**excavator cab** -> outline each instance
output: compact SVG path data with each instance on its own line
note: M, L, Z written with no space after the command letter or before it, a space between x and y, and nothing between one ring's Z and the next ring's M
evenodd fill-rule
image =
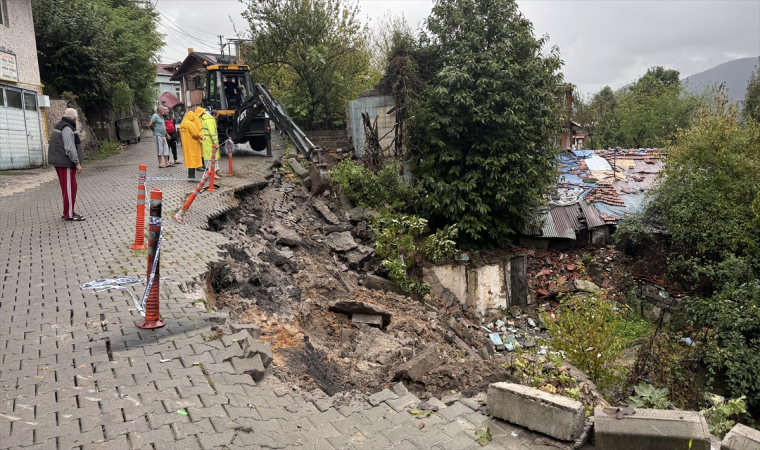
M206 66L207 73L206 94L203 105L208 109L217 110L219 114L217 125L220 143L225 141L230 135L235 143L248 143L254 151L266 150L271 156L271 129L266 111L262 109L243 123L235 119L254 95L255 85L252 83L248 66L242 65L225 64Z

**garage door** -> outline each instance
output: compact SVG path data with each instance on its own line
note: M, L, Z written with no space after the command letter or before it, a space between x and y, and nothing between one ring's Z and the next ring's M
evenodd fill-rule
M40 166L44 163L36 93L12 87L1 87L0 92L0 170L18 169Z

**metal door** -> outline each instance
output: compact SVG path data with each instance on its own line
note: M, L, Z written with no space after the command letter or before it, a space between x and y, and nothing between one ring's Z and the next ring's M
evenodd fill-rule
M36 93L29 91L24 91L23 95L25 120L27 136L29 161L30 165L35 166L41 166L44 160L43 145L41 135L39 114Z
M0 170L28 168L30 164L29 151L25 116L23 106L23 94L21 89L6 87L2 89L3 99L2 106L0 106Z

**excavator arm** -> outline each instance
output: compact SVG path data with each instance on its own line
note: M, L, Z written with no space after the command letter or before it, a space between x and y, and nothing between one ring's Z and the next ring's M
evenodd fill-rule
M288 115L283 106L275 99L263 84L254 84L252 94L246 98L236 112L233 138L234 142L246 142L246 134L255 118L264 110L279 129L287 133L299 152L301 152L308 159L316 147Z

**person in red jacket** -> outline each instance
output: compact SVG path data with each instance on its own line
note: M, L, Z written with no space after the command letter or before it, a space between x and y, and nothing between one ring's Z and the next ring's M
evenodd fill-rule
M179 164L179 161L177 157L177 142L176 129L172 115L170 112L171 111L168 107L164 107L164 113L163 117L165 122L166 132L166 138L169 146L171 150L174 161L174 164Z

